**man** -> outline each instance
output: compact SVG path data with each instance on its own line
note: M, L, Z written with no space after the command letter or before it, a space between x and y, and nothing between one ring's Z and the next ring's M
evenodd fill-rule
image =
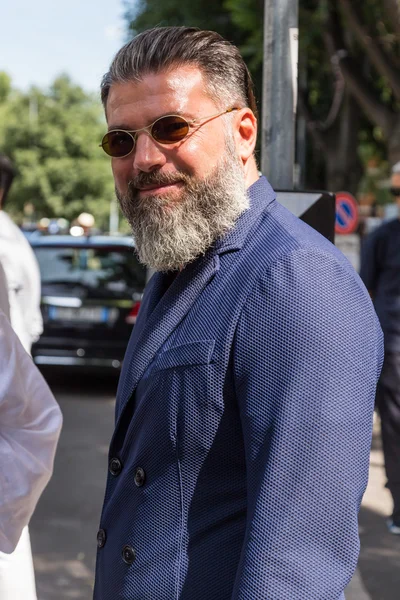
M94 600L172 600L301 600L340 599L356 565L359 546L357 515L367 480L375 388L381 361L381 333L368 294L349 263L331 244L279 205L266 179L258 175L254 152L257 129L256 110L250 76L238 50L214 32L172 27L145 31L120 50L103 80L102 94L109 130L101 145L111 157L117 196L133 231L140 259L156 271L146 290L124 363L117 395L115 431L110 446L108 479L99 533Z
M42 320L40 308L40 275L38 265L32 249L24 235L3 209L14 177L14 170L10 161L5 155L0 155L0 261L5 274L11 325L26 351L30 353L32 343L39 337L42 331ZM34 572L28 526L23 531L20 541L12 555L6 555L0 552L0 598L4 597L8 600L36 600ZM23 377L25 382L29 380L29 371L25 374L18 368L13 376L18 379ZM41 407L45 410L48 392L46 391L43 397ZM34 378L40 377L35 372ZM32 397L31 402L35 403Z
M38 264L32 249L29 243L19 228L5 212L4 207L14 176L14 170L10 161L6 156L0 154L0 260L3 266L8 283L11 319L11 323L26 351L30 354L32 343L38 339L43 330L43 325L40 307L41 292L40 275Z
M389 530L392 534L400 535L400 218L396 218L386 222L375 230L365 239L362 247L361 266L360 274L373 299L384 334L385 344L385 360L377 392L377 406L381 419L381 429L387 482L393 501L393 512L387 523ZM398 205L400 217L400 161L392 168L391 191Z

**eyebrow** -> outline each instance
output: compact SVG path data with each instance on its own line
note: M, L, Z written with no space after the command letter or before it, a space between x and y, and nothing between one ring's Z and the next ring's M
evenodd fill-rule
M192 116L188 116L184 111L178 109L178 110L171 112L167 112L160 115L150 122L147 126L152 124L159 119L163 117L174 115L181 116L185 118L190 122L196 118ZM118 130L131 131L135 131L142 128L133 129L126 124L119 124L108 127L108 131Z
M127 125L125 124L116 124L118 125L113 125L109 127L108 126L108 131L116 130L120 130L131 131L133 130Z

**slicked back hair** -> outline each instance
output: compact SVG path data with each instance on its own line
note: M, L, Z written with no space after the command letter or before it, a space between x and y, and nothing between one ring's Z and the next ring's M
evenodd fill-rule
M215 103L222 109L233 106L250 108L257 117L257 110L252 79L238 48L217 33L192 27L158 27L146 31L138 35L119 50L114 59L108 72L104 75L101 86L101 97L105 110L111 86L115 83L126 83L139 81L146 75L152 73L156 74L189 65L198 67L203 75L207 92Z
M12 164L10 160L7 156L0 154L0 210L4 205L5 201L15 175L15 171Z

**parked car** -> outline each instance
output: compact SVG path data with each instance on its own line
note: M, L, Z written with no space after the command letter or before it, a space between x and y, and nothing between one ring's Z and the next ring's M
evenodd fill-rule
M30 240L40 266L42 286L42 308L44 331L38 342L33 345L32 356L38 366L67 366L119 370L132 329L135 323L147 277L147 271L138 261L134 252L132 238L112 236L75 237L68 235L32 236Z

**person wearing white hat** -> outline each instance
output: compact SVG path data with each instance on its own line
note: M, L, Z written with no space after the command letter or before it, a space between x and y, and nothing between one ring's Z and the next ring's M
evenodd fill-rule
M19 228L5 211L4 207L9 190L14 177L14 170L10 160L5 155L0 155L0 259L7 278L9 296L11 323L26 350L30 353L32 343L39 338L43 330L43 322L40 308L41 294L40 271L35 255L29 243Z

